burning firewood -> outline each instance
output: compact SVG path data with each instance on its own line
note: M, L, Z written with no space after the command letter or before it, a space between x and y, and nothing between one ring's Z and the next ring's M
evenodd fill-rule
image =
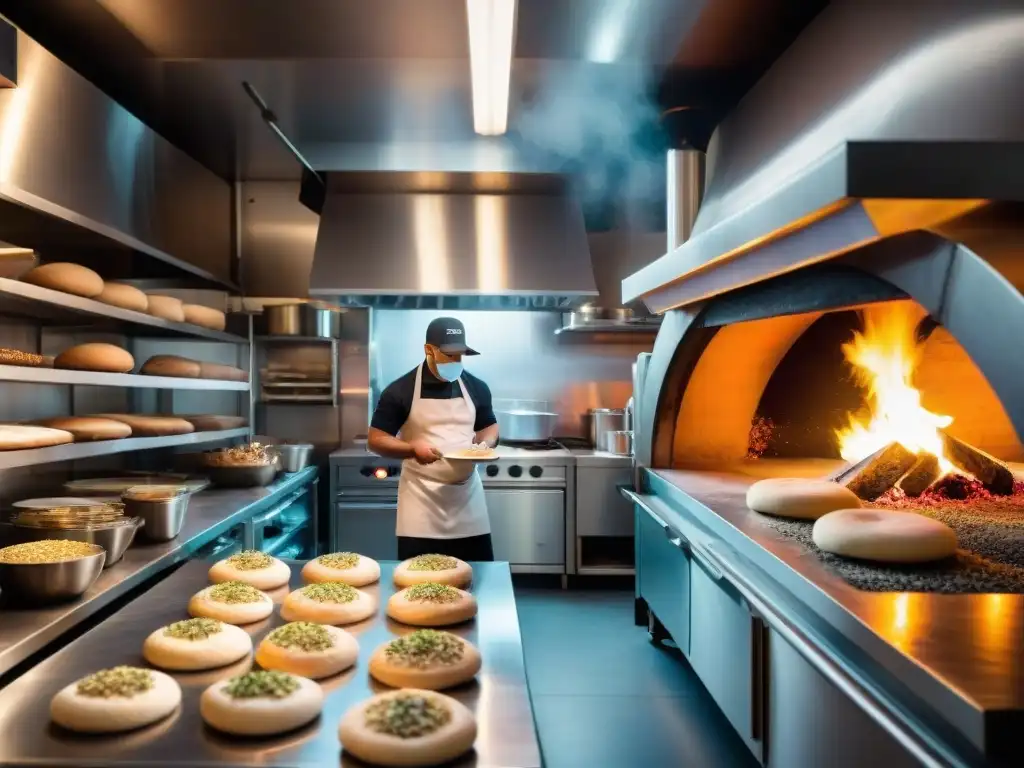
M989 492L998 495L1010 495L1013 491L1014 476L1007 466L990 455L940 430L945 456L949 462L964 472L976 477Z
M847 487L863 500L872 501L896 484L917 462L917 456L896 441L875 452L859 462L837 473L832 479Z
M933 454L927 453L920 457L911 469L899 482L899 487L907 496L918 497L941 476L941 471L938 457Z

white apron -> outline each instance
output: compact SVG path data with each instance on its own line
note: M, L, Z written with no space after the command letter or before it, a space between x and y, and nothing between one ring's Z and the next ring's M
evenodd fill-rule
M403 461L398 490L397 536L408 537L451 539L488 534L490 530L482 482L472 462L452 462L442 459L427 465L419 464L414 457ZM458 381L462 396L450 399L421 399L423 367L422 363L416 375L413 397L409 415L400 432L403 441L427 440L442 452L468 447L473 441L476 410L462 380Z

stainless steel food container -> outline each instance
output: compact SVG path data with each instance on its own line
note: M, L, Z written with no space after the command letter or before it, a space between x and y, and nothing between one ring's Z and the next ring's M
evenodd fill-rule
M630 456L633 454L633 432L630 430L615 430L606 432L604 450L617 455Z
M226 488L241 488L260 487L268 485L275 479L279 468L277 461L270 464L262 465L222 465L218 466L208 465L204 470L214 485Z
M103 567L109 567L120 561L129 546L144 523L140 517L128 517L123 522L94 526L85 526L78 528L54 528L35 526L25 526L13 524L5 524L6 538L13 543L23 543L32 541L60 539L78 541L99 545L104 549L107 555Z
M548 440L553 436L559 416L555 413L524 410L510 410L508 411L496 411L495 415L498 421L500 439L504 442L540 442Z
M263 311L265 334L270 335L328 338L341 338L341 318L343 313L340 308L317 302L298 302L296 303L266 306Z
M103 570L106 552L98 547L95 554L76 559L51 563L0 563L0 588L6 596L18 602L35 605L59 602L80 597L91 587Z
M274 451L278 454L281 471L291 473L300 471L308 465L314 448L313 444L279 444L273 446Z
M588 412L590 416L590 435L591 445L595 448L601 450L607 445L606 435L610 432L630 429L623 409L615 409L601 408L599 409L592 409Z
M144 539L161 542L173 540L179 534L186 516L191 494L184 488L174 489L167 498L148 499L133 496L133 492L140 491L153 492L151 487L128 489L122 497L126 510L144 520L144 526L141 534Z

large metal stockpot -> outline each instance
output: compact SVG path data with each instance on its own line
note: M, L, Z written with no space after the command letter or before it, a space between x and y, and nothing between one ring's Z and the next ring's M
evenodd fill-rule
M499 427L499 434L501 442L528 443L542 442L552 439L558 420L557 413L515 409L506 411L494 411Z
M288 304L270 305L263 308L263 320L266 335L326 338L340 338L343 309L321 302L297 302Z
M621 409L598 408L590 410L590 439L592 447L603 451L607 443L606 437L610 432L628 429L625 411Z

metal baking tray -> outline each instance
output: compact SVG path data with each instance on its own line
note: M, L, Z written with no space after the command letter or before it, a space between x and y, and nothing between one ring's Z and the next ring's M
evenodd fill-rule
M326 697L323 713L316 722L278 738L246 739L227 736L205 726L199 715L199 696L208 685L248 669L249 659L213 672L175 674L184 696L180 710L166 720L130 733L105 736L78 736L52 725L49 719L49 700L62 687L96 670L121 664L144 665L140 650L145 637L158 627L187 617L186 604L192 594L207 585L208 563L193 560L93 629L35 666L0 692L0 766L58 766L128 768L248 768L252 766L283 766L309 768L339 765L348 768L366 765L341 752L336 727L348 707L388 688L369 678L367 663L376 646L413 629L387 619L383 610L391 594L394 563L382 563L381 583L364 588L380 601L377 616L346 628L360 641L358 665L341 675L321 681ZM541 759L525 675L520 634L509 568L506 563L475 563L472 590L480 604L477 619L450 629L478 646L484 663L477 681L445 692L476 711L479 727L475 750L450 766L485 768L541 768ZM271 619L246 627L256 643L282 622L276 610ZM301 586L301 562L292 561L292 589ZM279 605L288 590L283 588L271 594Z

